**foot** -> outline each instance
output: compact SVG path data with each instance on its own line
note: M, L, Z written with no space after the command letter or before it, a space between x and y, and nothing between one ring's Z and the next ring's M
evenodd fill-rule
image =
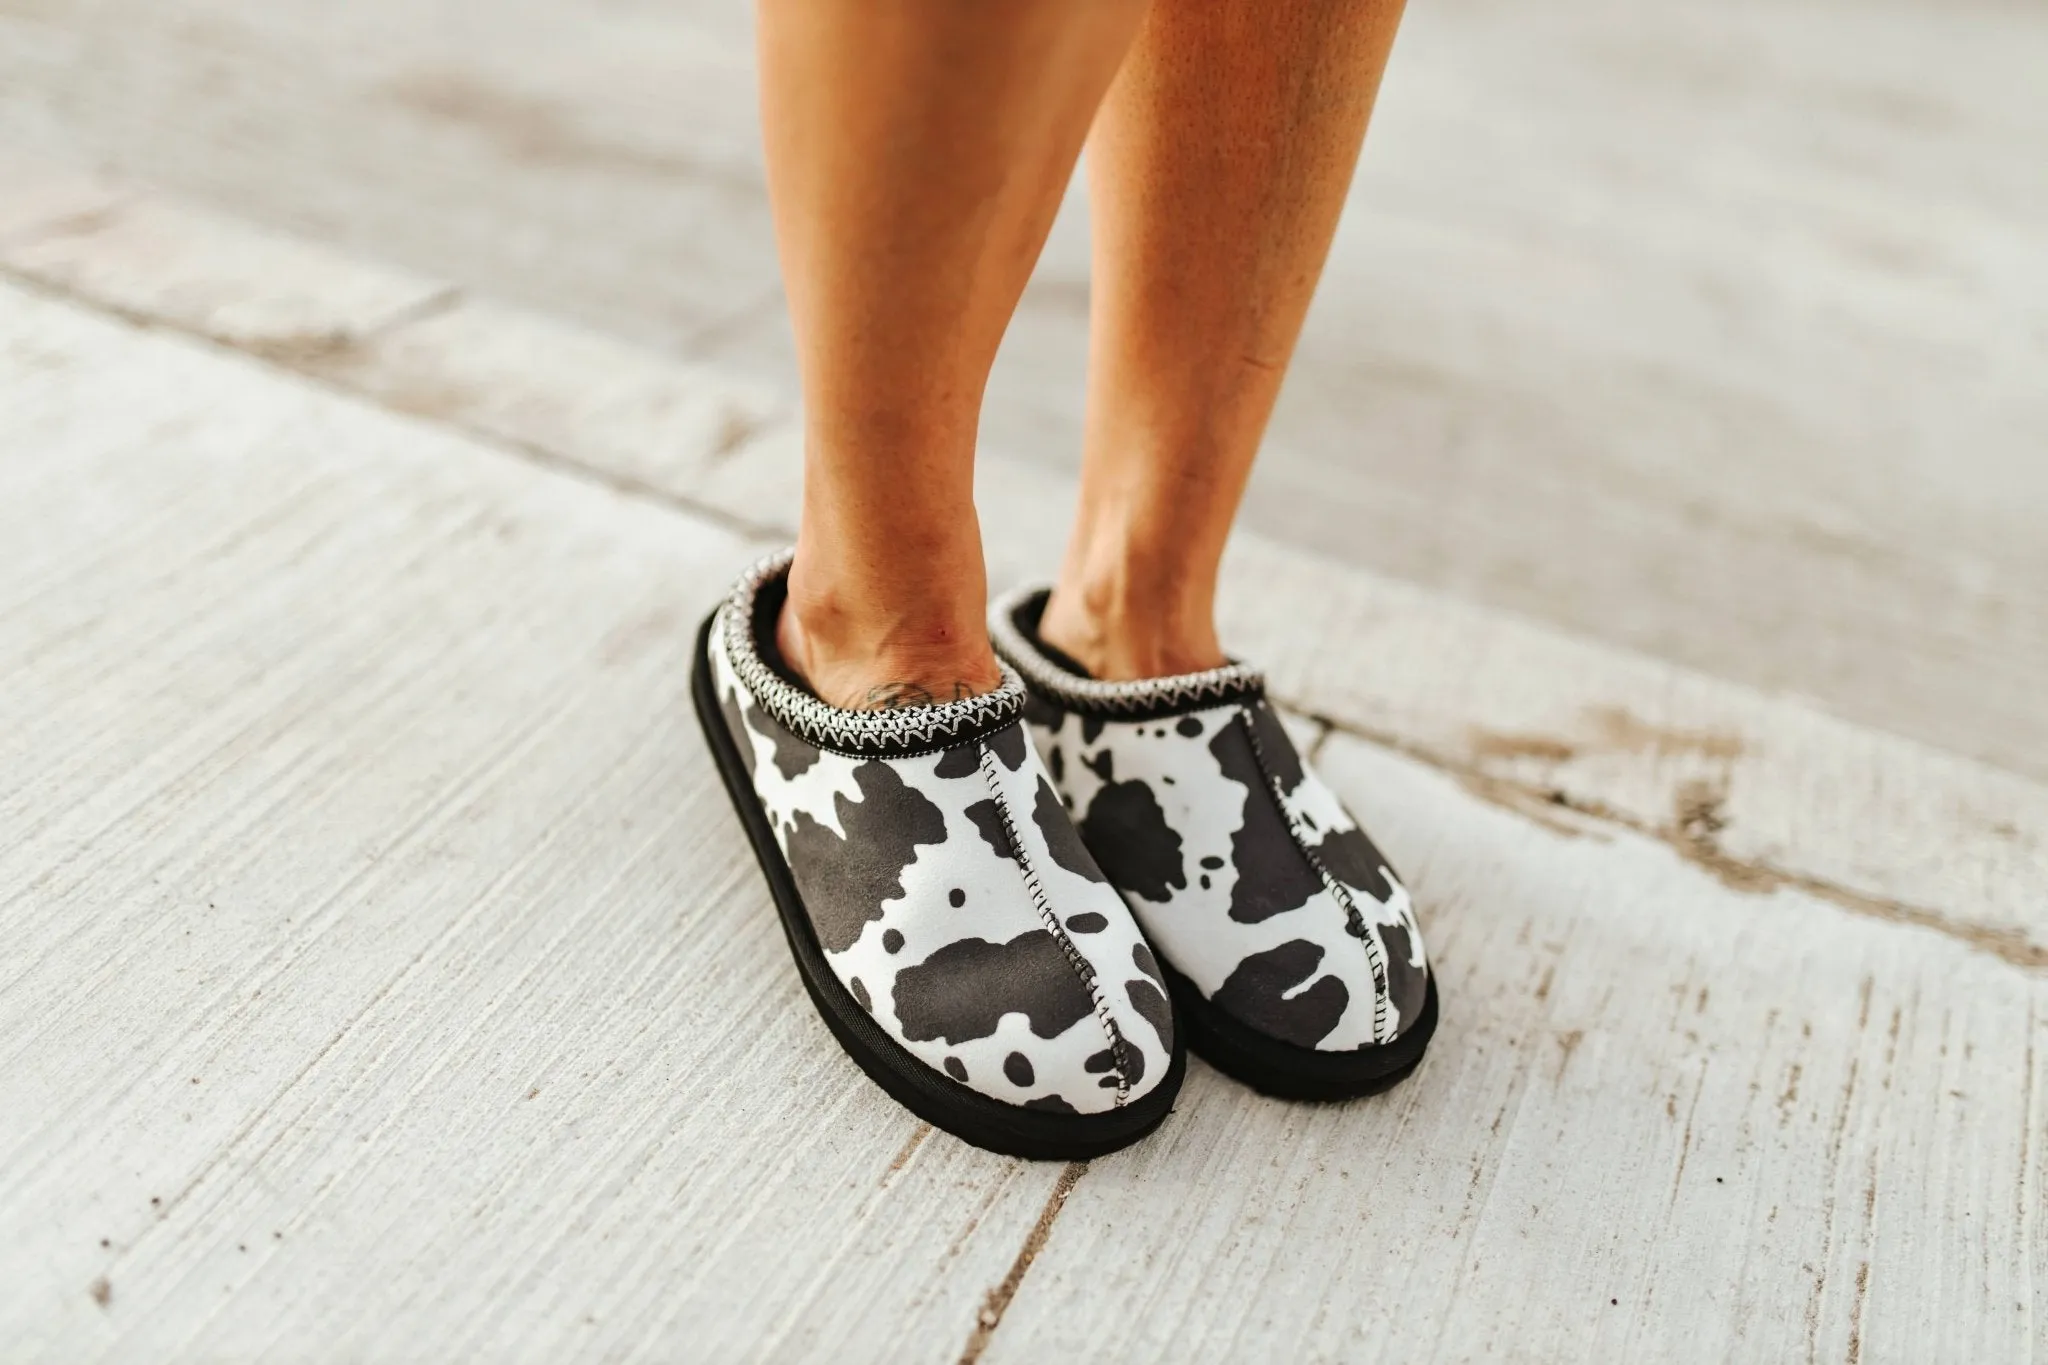
M1306 1098L1343 1098L1391 1085L1417 1063L1436 1020L1435 993L1408 892L1369 837L1299 753L1264 696L1261 675L1240 663L1134 681L1107 681L1078 671L1039 635L1046 593L1012 594L991 613L996 647L1026 682L1033 737L1086 845L1130 906L1165 965L1191 1046L1220 1068L1270 1093Z
M788 597L775 624L775 643L785 664L825 703L844 710L883 710L940 705L994 692L1003 680L987 636L978 574L972 576L975 596L964 595L948 584L923 584L915 595L900 594L887 601L878 593L844 589L830 576L800 561L790 569Z
M1038 638L1093 678L1117 681L1145 679L1201 672L1226 664L1208 604L1168 599L1145 601L1063 583L1051 592L1038 627Z
M1014 677L964 700L860 711L824 705L768 665L768 625L782 605L787 558L757 566L707 624L694 691L699 714L769 881L807 988L844 1048L889 1093L920 1116L977 1145L1032 1158L1083 1159L1136 1141L1167 1115L1185 1064L1163 978L1131 914L1080 841L1023 726L1024 692Z

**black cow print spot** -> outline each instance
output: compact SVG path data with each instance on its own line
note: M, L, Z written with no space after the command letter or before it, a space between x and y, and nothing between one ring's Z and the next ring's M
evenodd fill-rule
M1019 1052L1011 1052L1004 1061L1004 1073L1011 1083L1021 1088L1027 1088L1033 1085L1035 1078L1035 1071L1028 1057Z
M1083 755L1081 761L1083 766L1093 773L1100 780L1106 783L1114 781L1114 752L1106 748L1091 755Z
M1153 1028L1163 1048L1170 1052L1172 1048L1172 1013L1166 997L1150 980L1133 979L1126 982L1125 991L1133 1007ZM1134 1074L1130 1079L1135 1086L1138 1077Z
M769 739L773 746L772 762L785 779L794 779L810 769L820 760L820 750L795 736L772 718L749 705L746 712L748 720L754 729Z
M1009 771L1016 771L1026 759L1027 742L1022 725L1012 724L988 737L987 744Z
M735 743L750 782L754 775L756 766L755 754L735 691L728 691L723 694L721 708L726 726Z
M1387 997L1399 1014L1400 1023L1404 1027L1415 1019L1425 1004L1428 979L1426 968L1413 963L1415 948L1411 934L1403 924L1379 924L1377 928L1384 946L1387 963Z
M1244 725L1240 719L1222 728L1208 746L1226 779L1246 788L1241 824L1232 836L1232 858L1238 875L1231 892L1230 918L1242 923L1257 923L1304 906L1323 887L1321 880L1297 844L1273 798L1255 756Z
M934 775L942 779L956 779L975 775L979 771L978 754L978 744L966 743L944 750L934 768Z
M1099 1088L1116 1088L1124 1083L1119 1075L1111 1074L1101 1078L1098 1082Z
M1082 721L1082 738L1084 743L1092 743L1099 737L1103 730L1105 722L1102 718L1094 716L1083 716Z
M1087 934L1097 933L1107 928L1109 922L1105 916L1094 912L1085 912L1069 917L1065 925L1072 933Z
M900 951L905 941L901 932L893 928L885 931L882 940L882 945L887 953L894 954Z
M1213 1003L1241 1021L1273 1037L1310 1048L1335 1029L1349 1002L1349 993L1341 979L1327 975L1291 998L1286 994L1315 974L1325 952L1318 944L1296 939L1242 960L1211 999Z
M1064 779L1064 754L1062 748L1054 747L1048 753L1048 764L1052 777L1056 782Z
M950 1056L944 1060L944 1067L947 1073L958 1082L965 1083L969 1080L969 1074L963 1062L959 1058Z
M1299 756L1290 737L1269 705L1259 702L1249 708L1263 759L1283 793L1291 794L1301 783L1304 775Z
M1386 860L1361 828L1330 831L1316 847L1317 857L1336 879L1384 904L1392 895L1392 888L1382 871Z
M1115 1055L1112 1049L1104 1049L1089 1056L1084 1063L1085 1070L1091 1073L1100 1073L1112 1070L1115 1066Z
M958 908L964 905L966 898L964 889L956 887L949 891L948 896L949 904L954 908Z
M842 794L835 797L835 809L845 837L799 810L787 834L788 861L822 945L827 952L842 952L857 942L867 923L881 917L883 902L903 894L902 875L916 859L917 846L944 842L945 822L939 808L915 789L907 787L887 763L867 760L852 771L863 799L855 803Z
M1222 857L1215 855L1206 855L1199 861L1202 867L1209 870L1218 870L1225 866L1225 861Z
M1197 717L1189 716L1181 719L1175 727L1180 735L1191 738L1198 737L1202 732L1202 723Z
M999 856L1021 864L1016 851L1012 844L1000 810L994 799L986 799L967 806L965 813L989 847Z
M863 1010L872 1013L873 1005L869 993L864 985L858 977L852 977L849 982L849 988L854 997Z
M1021 1107L1028 1109L1068 1114L1074 1114L1078 1112L1073 1105L1059 1095L1053 1094L1026 1100Z
M1103 868L1112 883L1124 891L1161 904L1187 885L1182 862L1182 840L1169 824L1150 787L1139 780L1109 784L1096 793L1080 825L1080 838L1087 847L1101 851Z
M1135 965L1143 972L1157 982L1164 986L1164 979L1154 955L1145 943L1141 942L1133 945L1133 957Z
M1092 882L1105 882L1105 877L1050 783L1042 777L1038 781L1033 816L1055 864Z
M1094 1010L1089 987L1052 934L1042 929L1027 932L1001 945L972 937L949 943L897 975L893 992L897 1014L907 1040L942 1039L953 1044L992 1035L1006 1013L1025 1013L1033 1032L1041 1038L1054 1038Z

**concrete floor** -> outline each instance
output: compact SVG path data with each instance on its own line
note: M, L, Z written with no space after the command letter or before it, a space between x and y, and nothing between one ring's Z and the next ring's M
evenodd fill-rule
M2048 361L2048 9L1990 0L1579 1L1533 8L1490 0L1418 4L1399 44L1351 206L1249 503L1247 525L1375 570L1761 687L1807 696L1835 714L2033 775L2048 775ZM788 388L789 354L760 184L747 8L733 0L265 0L21 0L0 4L0 142L95 161L227 208ZM1063 216L996 375L985 428L989 446L1061 469L1074 461L1086 293L1084 206Z
M758 387L405 272L63 171L22 173L0 162L0 1358L12 1361L933 1361L1832 1361L2026 1365L2043 1359L2048 1305L2048 785L1246 533L1226 566L1224 617L1327 775L1404 873L1422 910L1446 1011L1425 1065L1389 1094L1345 1106L1267 1101L1196 1062L1170 1121L1132 1150L1068 1166L995 1158L921 1125L857 1072L811 1010L682 692L695 623L740 565L786 537L799 483L798 432ZM997 586L1046 570L1072 488L1056 471L994 455L980 471Z

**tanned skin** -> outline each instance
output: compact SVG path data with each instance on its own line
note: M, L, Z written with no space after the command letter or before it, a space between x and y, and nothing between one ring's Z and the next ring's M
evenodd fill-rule
M974 443L988 371L1087 140L1095 239L1082 496L1062 569L1041 627L1047 640L1104 678L1144 678L1221 664L1213 608L1220 557L1337 223L1402 6L1387 0L760 0L759 37L768 174L805 398L805 503L777 643L787 661L824 701L854 709L923 706L991 691L1001 679L984 627L986 576L971 489Z

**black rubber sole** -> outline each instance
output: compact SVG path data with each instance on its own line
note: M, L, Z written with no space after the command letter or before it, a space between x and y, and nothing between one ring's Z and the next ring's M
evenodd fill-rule
M1041 1160L1080 1161L1116 1151L1147 1136L1168 1116L1185 1074L1186 1050L1177 1027L1172 1060L1162 1083L1134 1102L1106 1113L1081 1115L1018 1108L984 1096L939 1074L883 1031L832 972L717 700L707 645L715 614L699 627L691 690L699 721L729 795L768 882L800 976L819 1013L846 1052L891 1097L920 1118L976 1146L1005 1155Z
M1343 1052L1319 1051L1285 1043L1250 1029L1205 1000L1193 983L1168 967L1166 971L1179 1023L1191 1050L1217 1069L1262 1093L1290 1100L1339 1101L1379 1094L1409 1076L1419 1066L1438 1021L1437 985L1432 975L1422 1011L1415 1024L1391 1043Z

